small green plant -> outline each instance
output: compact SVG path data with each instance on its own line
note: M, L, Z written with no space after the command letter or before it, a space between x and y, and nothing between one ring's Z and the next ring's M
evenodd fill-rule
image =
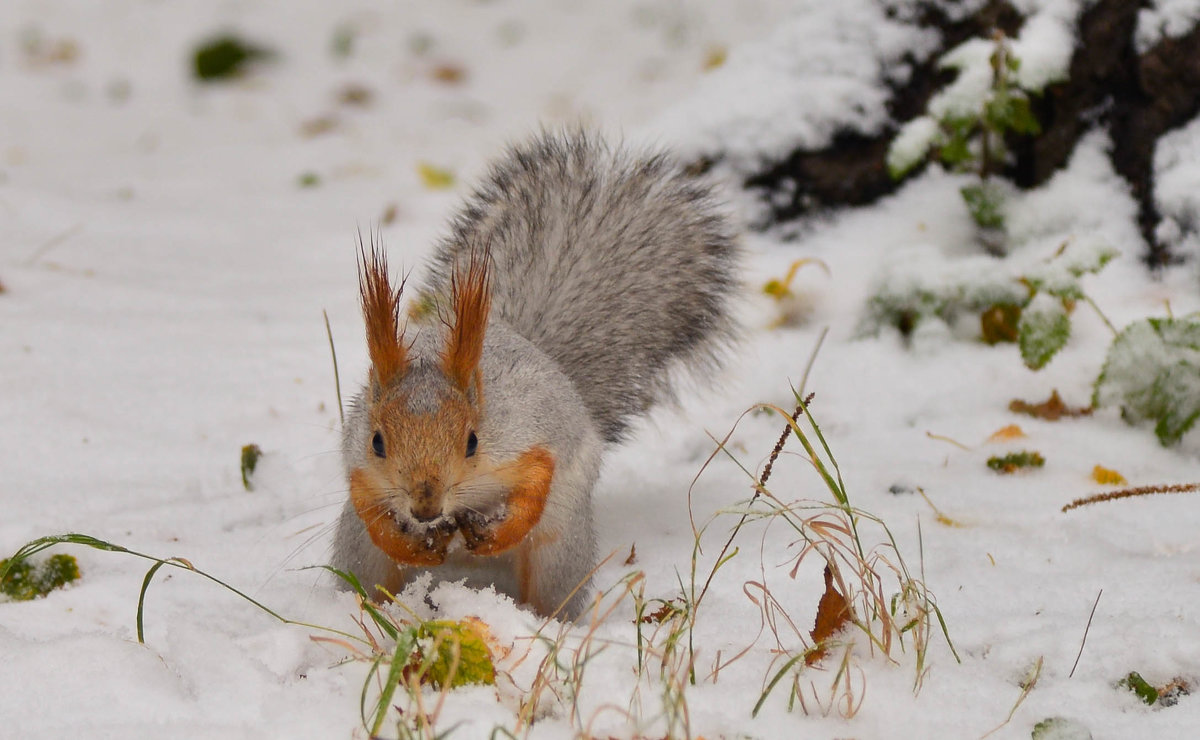
M181 557L159 558L84 534L69 534L43 537L25 544L10 558L0 561L0 583L5 593L18 600L33 599L78 577L78 569L74 556L56 553L38 567L30 559L48 548L65 544L86 546L101 551L127 555L152 562L142 582L135 615L137 640L145 643L144 623L145 599L153 578L163 566L192 572L229 591L280 622L321 632L328 636L313 638L343 646L354 657L371 662L362 691L362 722L372 738L379 737L385 721L392 716L397 690L407 693L413 710L402 714L398 737L434 738L436 707L431 713L423 707L420 695L427 684L444 692L464 684L493 683L495 674L485 625L473 619L427 621L397 618L368 598L366 590L353 575L322 565L347 583L359 596L363 614L357 620L363 631L363 636L328 627L289 619ZM375 699L371 701L372 686L376 686Z
M243 75L252 63L267 59L273 56L273 52L265 47L249 42L233 33L226 33L211 38L199 44L193 54L193 76L198 80L204 82L220 81Z
M1092 740L1092 735L1086 727L1078 722L1064 717L1051 717L1036 723L1031 732L1031 740Z
M1093 406L1118 406L1126 420L1132 423L1148 420L1155 422L1155 433L1162 446L1175 445L1195 424L1200 415L1200 317L1178 318L1148 318L1131 324L1121 331L1110 347L1102 370L1094 386Z
M987 59L991 74L990 84L975 105L947 102L954 97L946 92L931 99L928 113L910 122L897 135L889 148L887 163L891 177L900 179L926 160L937 161L950 170L974 175L975 181L961 188L960 192L968 211L981 230L985 245L994 251L1001 251L1005 226L1004 209L1008 186L994 179L1008 161L1007 140L1015 136L1036 136L1042 130L1032 110L1030 96L1038 91L1023 87L1015 76L1021 65L1004 34L997 31L991 41L991 52ZM970 66L979 62L968 53L975 47L965 45L941 58L941 67L957 70L961 76L968 74Z
M260 447L256 444L249 444L242 447L241 451L240 466L241 476L244 487L246 491L252 491L253 487L252 478L258 463L263 453Z
M1103 244L1070 248L1066 242L1046 261L1007 274L1002 270L996 270L991 259L967 269L951 269L942 274L917 275L915 279L886 281L868 301L867 312L860 329L864 333L875 333L883 326L891 325L907 335L922 321L935 317L952 326L966 316L978 315L981 339L989 344L1017 341L1024 364L1035 371L1045 366L1068 341L1071 331L1070 315L1076 303L1082 300L1092 306L1107 324L1107 320L1080 284L1084 276L1100 272L1119 253Z
M855 680L860 645L893 659L898 652L914 651L914 692L919 690L926 671L927 651L938 628L957 660L946 624L933 596L922 581L910 572L885 522L851 505L837 462L820 429L809 413L807 402L796 394L797 407L792 414L774 405L763 405L788 423L760 476L742 465L722 442L718 447L748 475L756 493L735 512L739 519L703 583L697 570L701 539L709 524L696 531L691 580L682 600L687 606L689 652L695 661L690 638L707 591L719 569L740 553L733 544L743 526L752 520L783 526L796 541L790 565L793 579L805 558L814 557L825 562L825 593L818 604L816 623L810 632L797 627L798 622L771 592L765 581L746 583L743 590L762 611L763 624L771 625L776 656L764 677L765 687L751 713L755 717L778 687L784 689L789 710L798 706L804 713L836 711L851 718L860 708L866 688ZM783 502L767 485L774 464L789 438L796 438L833 500ZM829 661L833 678L827 690L818 689L814 681L820 664ZM881 538L881 545L864 546L864 531ZM710 678L738 657L721 662L719 655Z
M1045 461L1044 457L1035 451L1020 451L1001 456L993 456L987 460L987 466L994 471L1004 474L1011 474L1021 470L1044 467Z
M1159 693L1157 689L1151 685L1136 671L1132 671L1118 682L1118 686L1126 689L1132 692L1144 703L1148 705L1153 705L1158 701Z
M16 601L26 601L44 597L50 592L78 579L80 575L78 564L74 557L64 554L56 554L37 565L27 559L6 559L0 562L0 592Z

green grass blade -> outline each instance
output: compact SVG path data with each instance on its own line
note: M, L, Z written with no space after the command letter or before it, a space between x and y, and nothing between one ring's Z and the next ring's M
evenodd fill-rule
M147 572L144 578L139 594L136 615L136 627L137 637L139 644L145 644L144 633L144 604L146 593L153 578L156 573L166 562L157 562Z
M405 630L397 641L384 685L375 706L374 721L370 730L371 737L377 737L387 715L387 711L391 704L392 698L400 681L403 677L403 670L408 664L416 644L416 627Z
M793 657L777 672L759 698L752 712L752 717L756 717L768 697L778 683L797 662L804 659L805 655L803 652Z
M205 578L241 598L282 623L299 626L332 634L360 643L366 642L362 638L347 632L287 618L236 588L208 573L193 566L185 559L177 557L161 558L140 552L85 534L71 533L42 537L25 544L10 558L9 566L5 568L4 575L16 563L53 546L63 544L81 545L102 551L127 554L156 564L144 579L138 605L137 620L139 641L142 637L144 596L149 583L160 567L167 566L187 570Z

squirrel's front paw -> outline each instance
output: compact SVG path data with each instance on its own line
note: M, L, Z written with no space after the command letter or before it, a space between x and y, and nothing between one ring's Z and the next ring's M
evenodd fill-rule
M354 470L350 478L351 500L372 542L395 562L410 565L432 566L441 564L445 561L448 547L455 532L454 526L417 528L401 523L387 505L378 498L361 470Z
M468 549L475 554L486 556L499 554L519 544L540 521L546 504L554 471L554 460L549 451L541 447L533 447L518 457L515 462L498 471L498 476L509 480L512 486L507 497L505 514L499 521L483 520L473 517L464 517L458 523Z

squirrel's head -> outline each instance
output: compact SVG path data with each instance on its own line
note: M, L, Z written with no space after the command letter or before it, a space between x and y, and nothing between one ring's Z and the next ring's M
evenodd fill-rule
M424 537L429 549L443 548L461 518L480 511L477 498L488 471L478 434L485 395L479 367L490 305L487 254L473 256L451 279L451 316L443 318L443 327L431 326L430 330L444 329L444 343L436 357L414 357L400 324L400 305L403 283L394 291L389 282L385 257L376 247L369 258L363 254L360 286L371 367L370 381L365 396L368 425L360 457L362 464L350 472L351 499L374 540L395 535Z

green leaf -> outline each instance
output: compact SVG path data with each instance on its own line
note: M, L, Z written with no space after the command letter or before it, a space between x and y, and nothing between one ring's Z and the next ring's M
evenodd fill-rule
M1066 269L1075 277L1081 277L1085 274L1095 274L1100 272L1107 264L1120 255L1119 251L1106 245L1088 249L1080 249L1072 250L1068 255L1064 257Z
M1076 721L1061 717L1051 717L1037 723L1034 727L1031 734L1032 740L1092 740L1092 734L1085 726Z
M1029 99L1023 95L1012 97L1008 115L1008 130L1021 135L1036 136L1041 133L1041 126L1032 111Z
M245 72L251 63L271 57L273 53L269 49L246 41L232 34L226 34L209 39L196 47L193 57L193 74L196 79L206 82L218 81L239 76Z
M899 180L924 161L938 142L944 138L937 122L929 116L920 116L905 124L893 139L888 150L886 161L890 177L895 180Z
M1066 343L1070 335L1070 319L1061 301L1048 294L1038 294L1022 312L1021 319L1018 325L1019 345L1022 357L1027 367L1037 370L1045 366Z
M65 585L79 578L80 573L77 561L72 555L56 554L48 558L39 565L35 565L26 558L17 556L0 561L0 592L16 601L28 601L46 596L50 591L61 588Z
M970 169L976 158L975 152L971 149L968 135L956 131L952 131L945 144L938 150L937 157L944 165L953 170L960 170Z
M252 477L258 462L262 455L262 450L257 444L249 444L242 447L241 452L241 461L240 465L242 481L246 491L253 491Z
M436 689L445 686L454 687L472 684L485 684L490 685L495 683L495 670L490 651L486 645L483 623L473 619L459 621L439 620L422 622L417 633L422 642L436 648L436 655L426 655L429 662L427 678Z
M1118 686L1126 688L1134 693L1147 705L1153 705L1158 699L1159 694L1156 688L1151 685L1135 671L1132 671L1118 683Z
M1103 368L1094 388L1093 406L1119 406L1125 419L1130 422L1155 421L1155 432L1162 446L1173 445L1192 429L1200 415L1200 319L1153 318L1131 324L1120 333L1111 345Z
M986 229L1004 229L1003 205L1004 201L1003 194L999 188L988 182L982 182L977 184L964 186L960 191L968 210L979 227Z

